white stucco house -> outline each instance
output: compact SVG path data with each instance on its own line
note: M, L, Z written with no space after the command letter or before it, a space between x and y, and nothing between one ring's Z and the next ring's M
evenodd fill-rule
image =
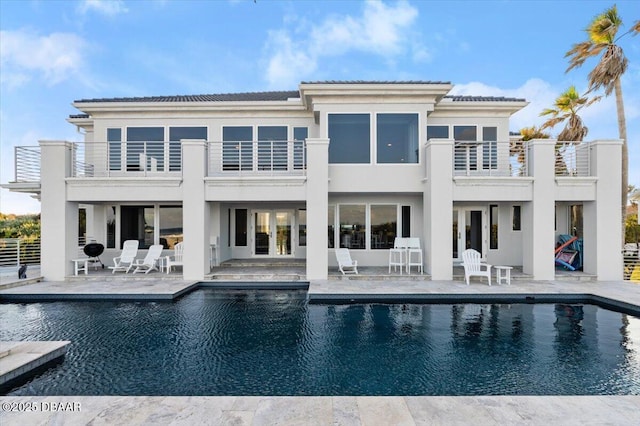
M86 234L105 245L107 256L116 256L125 240L138 239L142 248L160 243L169 249L178 241L185 241L184 279L202 280L210 271L211 244L215 244L218 260L285 257L306 259L307 280L325 279L335 263L334 248L347 247L360 265L387 266L389 250L396 236L420 237L423 247L425 272L435 280L450 280L464 248L476 248L490 264L519 266L536 281L555 278L554 251L558 234L577 234L584 239L584 270L602 280L622 279L620 189L620 140L597 140L557 149L555 140L518 141L509 131L510 117L528 104L523 98L448 96L452 83L435 81L385 82L302 82L295 91L211 95L84 99L72 103L80 112L67 120L84 134L84 142L40 141L39 148L16 147L17 163L39 151L40 171L35 179L19 175L6 188L39 194L42 205L42 274L48 280L61 280L73 273L70 260L78 256L78 214L86 214Z

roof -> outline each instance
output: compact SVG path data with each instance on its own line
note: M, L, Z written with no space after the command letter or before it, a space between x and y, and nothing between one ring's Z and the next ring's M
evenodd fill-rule
M264 101L285 101L291 98L299 98L301 94L296 90L291 91L279 91L257 92L238 93L216 94L186 95L157 96L139 97L101 98L86 99L76 100L75 103L111 103L144 102L148 103L175 102L221 102Z
M438 84L449 85L452 83L451 82L445 81L421 81L417 80L397 81L378 81L356 80L328 80L324 81L304 81L300 84L334 84L355 85L360 84L375 85L380 84L378 85L407 84L423 85L427 84L432 85Z
M526 102L526 99L522 98L505 97L483 96L459 95L453 96L449 95L444 97L446 99L450 99L454 102Z

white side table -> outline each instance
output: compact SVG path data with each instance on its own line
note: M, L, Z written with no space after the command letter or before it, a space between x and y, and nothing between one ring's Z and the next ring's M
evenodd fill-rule
M509 286L510 284L510 273L513 268L509 266L493 266L496 271L496 280L498 285L500 285L504 280Z
M88 266L89 258L84 258L86 259L73 259L70 261L74 262L74 275L77 276L80 271L84 271L84 275L88 275Z

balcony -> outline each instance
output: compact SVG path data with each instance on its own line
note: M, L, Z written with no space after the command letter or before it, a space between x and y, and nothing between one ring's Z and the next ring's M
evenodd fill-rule
M455 141L454 146L453 164L454 176L486 177L520 177L527 176L527 151L526 146L523 142L485 141Z
M562 143L557 143L555 149L555 173L556 177L586 177L591 175L591 151L589 143L583 143L566 142Z
M208 142L208 177L269 176L304 176L306 172L306 147L304 141L226 141L222 142Z

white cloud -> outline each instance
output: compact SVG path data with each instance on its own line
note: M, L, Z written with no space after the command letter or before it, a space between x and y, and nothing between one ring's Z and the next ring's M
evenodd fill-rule
M321 58L343 55L350 52L362 52L381 56L388 60L405 52L412 41L412 29L419 11L404 1L389 5L379 1L369 1L364 4L362 14L358 16L331 15L317 24L313 25L305 31L296 32L284 29L269 32L266 48L268 59L266 79L271 87L282 87L294 85L314 73ZM429 51L414 43L410 52L416 60L424 61L429 58ZM295 26L298 20L294 20L290 25Z
M108 16L115 16L122 13L127 13L128 11L122 0L84 0L78 7L78 11L83 14L85 14L91 11L99 13Z
M24 84L34 78L43 78L47 84L53 85L79 74L84 64L84 53L88 45L85 40L73 33L53 33L49 35L42 36L23 30L0 31L0 63L3 69L0 80L4 86L15 87Z

